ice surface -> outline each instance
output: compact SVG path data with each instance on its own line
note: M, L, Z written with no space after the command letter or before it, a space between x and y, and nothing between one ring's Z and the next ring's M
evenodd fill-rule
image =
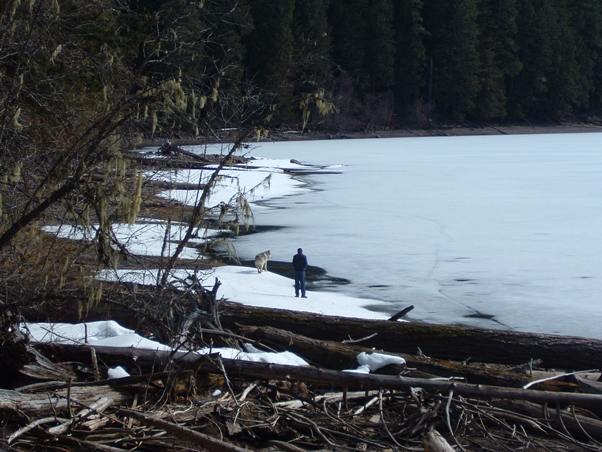
M602 229L602 133L586 134L562 134L343 140L261 143L253 151L253 155L274 159L296 159L322 165L344 163L342 174L300 176L313 190L269 203L277 209L260 211L255 217L256 226L268 225L282 228L235 239L240 258L251 260L258 250L268 249L287 260L301 246L312 264L325 268L332 275L349 279L351 283L338 289L353 296L386 300L389 314L413 303L415 307L408 318L441 323L455 323L602 338L602 241L599 236Z

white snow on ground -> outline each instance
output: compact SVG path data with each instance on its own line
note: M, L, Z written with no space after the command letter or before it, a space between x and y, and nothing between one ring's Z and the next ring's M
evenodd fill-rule
M151 223L138 222L132 225L118 223L111 226L117 240L131 253L136 255L155 256L161 256L167 223L157 220ZM87 228L72 225L48 226L42 227L45 232L55 234L60 238L75 240L92 240L96 235L98 228L98 223ZM182 223L171 223L170 228L169 240L166 244L164 255L171 256L175 251L178 243L183 237L188 226ZM221 234L229 234L226 230L201 229L197 230L195 237L188 242L192 245L199 245ZM201 256L196 248L185 247L179 257L183 258L194 259ZM111 245L116 248L115 244Z
M396 356L373 352L371 353L362 352L357 355L357 361L359 365L356 369L346 369L345 372L360 373L366 374L377 370L385 366L392 364L403 366L407 363L403 358Z
M116 367L108 369L108 377L109 379L113 379L122 378L130 376L130 375L124 368L120 366L116 366Z
M208 283L212 284L214 278L218 278L222 283L219 294L230 300L252 306L291 310L336 316L377 319L387 319L389 315L379 312L369 310L365 307L379 305L378 301L367 299L356 298L333 292L321 292L307 291L307 299L295 298L293 280L267 271L259 274L255 268L236 266L223 266L215 268L211 273L206 275ZM134 282L140 284L156 284L156 270L107 270L99 273L98 278L108 280L119 280L123 282ZM185 269L179 269L172 272L173 276L179 279L184 279L192 272Z
M366 365L361 365L354 369L344 369L343 372L357 373L368 374L370 373L370 367Z
M388 365L394 364L402 366L406 364L406 361L402 358L398 356L389 355L375 352L371 353L363 352L357 355L357 360L360 365L369 367L370 371L374 371Z
M22 331L28 334L31 340L35 342L50 342L76 344L88 344L98 346L121 347L132 347L138 349L169 351L173 350L169 346L143 337L131 330L123 327L114 321L99 321L76 324L60 323L25 323L21 325ZM193 351L201 355L218 353L224 358L276 364L300 366L308 366L307 362L292 352L281 352L277 353L260 351L246 352L231 348L206 348ZM120 373L120 367L112 370L115 375L127 376ZM109 378L119 378L121 377L109 374ZM122 367L121 371L126 372Z
M307 362L298 356L291 352L255 352L251 353L247 352L243 352L237 349L231 348L204 348L196 351L201 354L219 353L223 358L230 359L237 359L247 361L285 365L304 366L310 365Z
M243 193L249 202L254 202L277 198L306 191L305 184L278 170L267 168L249 170L228 168L222 170L215 185L212 189L207 203L207 207L213 207L223 203L231 203L239 193ZM205 183L214 171L210 170L189 170L146 172L145 178L151 180L165 181L194 184ZM160 192L158 196L168 199L172 199L187 205L195 205L201 194L196 190L171 189Z
M23 324L23 330L28 333L32 341L37 342L52 342L74 344L81 344L86 343L99 346L132 347L141 349L160 350L172 350L168 346L152 340L143 337L137 334L132 330L123 327L114 321L97 321L91 322L74 324L62 323L27 323Z

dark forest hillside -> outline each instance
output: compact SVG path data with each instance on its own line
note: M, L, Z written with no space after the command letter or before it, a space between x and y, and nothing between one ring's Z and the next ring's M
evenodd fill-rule
M28 92L62 91L65 82L80 98L58 99L59 103L75 102L88 111L94 96L111 105L111 97L135 93L170 79L172 94L180 93L180 108L185 102L188 112L207 112L205 106L220 106L212 124L232 128L248 120L249 105L268 108L269 127L319 128L343 131L408 126L421 127L469 121L473 123L541 122L598 119L602 100L602 3L596 0L309 0L130 0L57 0L45 2L6 1L1 8L2 49L4 57L0 62L5 101ZM143 129L143 135L202 134L199 127L147 102L139 115L151 120ZM19 105L21 118L39 114Z
M251 1L249 23L253 30L245 41L247 54L239 60L244 63L246 77L277 97L281 105L291 98L324 97L333 102L337 110L325 124L344 129L407 125L427 125L430 121L453 122L464 120L500 122L525 120L548 121L587 117L600 112L602 88L602 3L594 0L324 0ZM299 115L295 104L287 103L288 107L280 109L277 119L286 122Z

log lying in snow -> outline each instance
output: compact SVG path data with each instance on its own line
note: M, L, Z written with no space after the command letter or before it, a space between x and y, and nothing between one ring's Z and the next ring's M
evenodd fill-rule
M545 367L572 370L592 369L599 366L602 353L602 340L473 328L456 326L436 325L414 322L396 322L327 316L301 312L252 307L230 302L220 304L220 314L223 326L234 330L237 323L255 326L271 326L313 338L338 341L350 338L356 339L378 334L362 342L363 346L387 350L391 352L415 354L418 346L427 356L458 361L463 361L470 357L472 361L508 364L522 364L538 358L542 359ZM107 283L103 295L103 303L87 316L87 321L106 319L109 311L112 318L124 326L135 329L142 320L153 323L153 318L145 318L141 312L128 311L125 303L115 304L110 300L127 300L132 294L123 285ZM60 313L63 321L79 322L75 307L79 298L78 294L71 297L65 296L60 300L65 307ZM138 291L136 297L141 301L156 304L157 294L149 289ZM28 318L41 321L48 321L45 317L40 319L38 312L27 312ZM188 295L173 290L169 295L183 298Z
M269 327L239 326L242 335L258 340L262 343L292 351L318 365L333 369L347 369L357 367L356 355L362 352L372 353L372 349L361 346L344 344L334 341L318 340L275 328ZM456 376L464 377L471 383L519 387L523 386L533 379L526 374L514 371L507 366L493 364L477 363L466 364L462 362L421 357L405 353L401 355L406 361L408 366L423 371L446 377ZM563 388L573 388L577 385L555 380L543 382L539 389L556 390Z
M542 358L544 367L568 369L590 369L599 366L602 353L602 340L497 330L482 329L467 327L428 324L415 322L396 322L327 316L301 312L250 307L226 302L221 309L222 326L234 329L236 324L260 326L270 326L317 339L340 341L349 337L356 338L366 337L376 332L379 334L361 343L367 347L373 347L399 353L416 353L417 346L427 355L443 359L463 361L470 357L473 361L512 364L521 364L535 358Z
M304 382L317 385L364 389L405 389L411 387L420 387L428 390L447 393L453 390L454 394L480 398L508 399L523 400L542 403L573 403L577 405L597 407L602 403L602 395L579 394L521 389L459 383L415 378L333 371L311 367L303 367L269 364L227 359L222 359L223 366L229 377L237 377L247 379L285 379ZM135 359L137 366L158 368L174 361L187 368L193 368L201 372L221 373L218 366L207 357L185 352L167 352L115 347L94 347L99 358L106 362L119 362L124 364ZM39 344L47 352L52 351L57 356L68 357L72 360L89 361L89 346L58 344Z

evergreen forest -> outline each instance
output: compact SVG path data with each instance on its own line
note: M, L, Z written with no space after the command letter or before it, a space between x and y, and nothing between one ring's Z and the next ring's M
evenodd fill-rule
M57 84L66 83L81 103L95 96L102 100L126 93L138 92L160 82L170 81L173 95L178 90L190 113L219 100L219 121L222 127L238 127L248 119L249 103L261 106L270 126L308 129L359 130L409 126L420 127L467 122L478 124L541 122L596 119L602 103L602 2L591 0L215 0L194 1L180 0L70 0L41 2L10 0L2 3L3 58L0 62L3 88L14 95L24 94L28 83L37 85L31 91L62 90ZM185 127L169 113L171 105L154 108L147 101L142 110L149 120L143 131L145 135L184 129L187 136L200 133L198 124ZM26 115L26 105L19 105L20 113ZM64 77L53 77L65 69Z

